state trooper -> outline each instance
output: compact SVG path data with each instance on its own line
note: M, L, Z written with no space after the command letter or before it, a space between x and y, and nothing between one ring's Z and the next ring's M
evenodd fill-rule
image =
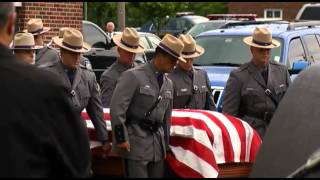
M117 49L119 56L115 62L102 74L100 79L102 98L102 103L104 107L108 108L110 105L112 95L116 86L117 81L121 74L125 71L129 69L134 67L134 63L135 57L137 53L143 53L145 49L140 41L140 37L137 31L133 28L128 28L128 27L124 29L123 33L114 35L113 38L113 42L117 45Z
M184 46L182 42L174 36L167 34L161 41L156 49L154 58L149 62L124 72L119 79L112 97L110 110L113 139L113 151L123 157L124 161L125 177L139 177L143 178L154 177L158 178L163 177L164 167L164 160L169 149L169 140L171 119L171 115L173 99L173 86L172 81L168 78L166 73L172 72L178 60L185 62L181 55L182 50Z
M90 45L84 42L83 41L83 37L80 31L72 28L68 28L64 33L63 38L59 38L59 36L53 37L53 42L59 46L60 50L61 58L59 62L48 67L46 69L56 74L60 77L64 84L63 88L67 89L71 101L74 106L74 110L80 115L84 108L85 108L95 128L97 134L97 138L103 145L103 150L107 151L111 148L108 142L108 135L105 121L104 120L102 103L101 102L100 90L94 73L90 70L80 64L80 54L90 51ZM81 118L83 122L86 129L85 121Z
M195 58L201 56L205 51L201 46L197 45L195 41L192 37L193 36L181 34L179 38L184 44L184 48L182 52L182 56L188 63L184 63L178 62L177 66L173 72L169 74L169 78L173 81L174 89L173 109L197 109L210 110L214 111L216 109L215 107L214 100L206 71L200 69L194 68L192 64L194 59Z
M42 48L42 46L36 46L35 44L33 35L30 33L17 33L14 37L12 49L15 56L19 59L26 63L30 64L34 64L35 62L35 50Z
M38 46L43 46L43 48L36 50L36 54L35 65L38 67L46 67L51 65L54 64L59 61L59 55L57 51L52 47L47 44L44 44L44 39L43 34L49 31L51 27L44 27L43 24L42 20L37 18L33 18L35 19L30 19L27 23L27 29L24 30L24 32L28 32L34 35L35 44Z
M279 47L280 43L276 40L272 38L272 34L267 28L261 27L257 27L254 31L252 35L243 39L244 43L250 46L252 57L251 61L242 65L237 69L232 71L226 85L223 104L223 112L240 118L248 122L260 135L263 138L269 123L278 105L285 93L290 83L291 83L289 74L286 66L280 64L270 59L271 49Z

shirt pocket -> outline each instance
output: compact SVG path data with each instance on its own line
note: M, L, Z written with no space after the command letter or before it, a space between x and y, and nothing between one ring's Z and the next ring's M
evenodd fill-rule
M142 95L150 96L154 96L152 97L156 96L156 94L153 89L149 88L148 89L145 85L144 87L140 87L139 93Z
M245 103L249 106L251 106L258 102L259 102L259 93L257 89L249 87L245 88L242 94L242 98Z
M178 88L176 91L176 95L179 96L191 95L192 93L190 88L184 87L182 88Z

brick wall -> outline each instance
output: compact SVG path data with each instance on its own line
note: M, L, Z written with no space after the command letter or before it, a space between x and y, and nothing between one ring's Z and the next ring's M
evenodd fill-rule
M46 43L51 40L52 36L57 36L60 27L72 27L82 31L83 9L83 3L81 2L26 2L22 2L22 7L16 7L17 17L17 25L16 29L21 31L26 28L27 21L31 18L41 18L43 22L45 27L50 27L51 29L50 31L44 34Z
M309 2L231 2L229 3L228 4L228 13L248 13L257 14L258 19L259 18L263 18L264 16L264 9L282 9L283 11L283 19L287 19L290 20L295 19L295 17L298 12L304 3L305 4Z

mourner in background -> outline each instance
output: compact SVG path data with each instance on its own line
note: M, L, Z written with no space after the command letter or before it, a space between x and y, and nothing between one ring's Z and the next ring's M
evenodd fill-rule
M164 176L164 161L168 150L169 152L169 141L172 105L173 101L173 86L172 81L168 78L166 73L172 72L178 60L185 62L181 55L182 50L184 46L180 40L171 35L166 35L161 41L156 49L155 56L150 62L124 72L121 76L117 84L113 95L111 101L110 113L111 117L111 123L113 131L113 150L124 158L124 168L126 177L135 178L159 178ZM140 48L136 45L136 49Z
M182 52L182 56L188 63L178 62L177 66L173 72L169 74L169 78L173 81L174 89L173 109L196 109L211 110L215 110L214 98L213 97L207 73L203 70L199 69L193 67L193 60L198 57L202 55L205 51L201 46L197 45L194 39L189 35L185 35L181 34L179 38L184 44L184 48Z
M100 84L101 84L102 102L104 107L109 108L111 100L112 95L116 86L118 79L123 72L129 69L134 67L134 63L135 57L137 53L143 53L145 49L142 45L138 32L133 28L125 28L123 33L115 35L113 38L114 43L117 45L117 49L119 56L115 62L101 75Z
M0 151L0 177L21 177L25 178L54 177L89 177L90 173L90 155L89 140L86 133L86 129L81 123L78 115L74 113L71 105L64 92L61 88L62 84L55 75L18 60L9 48L9 45L13 38L16 21L16 14L14 10L14 6L12 2L0 2L0 80L1 84L0 93L0 112L1 116L0 127L0 140L2 144Z
M246 121L263 137L274 112L276 111L277 106L284 95L290 83L290 77L286 66L280 64L274 61L270 60L271 48L277 48L281 45L277 40L273 39L270 31L267 28L259 27L254 30L253 35L243 39L244 43L250 46L252 57L251 61L242 65L237 69L232 71L226 85L223 104L223 112L240 118Z
M14 37L13 43L13 47L10 48L14 51L13 52L17 58L29 64L35 64L35 50L42 48L42 46L36 46L35 44L33 35L30 33L17 33Z
M83 37L80 31L72 28L67 28L64 33L63 38L59 38L59 35L53 38L54 43L60 47L61 58L59 62L47 68L46 69L57 74L64 85L64 87L67 91L66 92L72 102L75 112L81 117L81 113L85 108L94 126L97 135L97 139L104 145L103 149L107 152L111 148L108 142L108 135L105 120L104 122L103 109L101 99L100 91L95 75L93 71L88 69L80 63L80 58L81 54L89 51L91 46L83 41ZM84 127L86 127L85 121L81 118Z
M34 18L36 19L30 19L27 23L27 29L23 31L30 33L34 35L35 44L38 46L42 46L44 47L36 51L36 55L35 64L38 67L46 67L55 63L58 62L59 58L58 52L52 47L44 43L44 33L48 32L50 29L49 27L45 27L44 28L43 23L41 19Z

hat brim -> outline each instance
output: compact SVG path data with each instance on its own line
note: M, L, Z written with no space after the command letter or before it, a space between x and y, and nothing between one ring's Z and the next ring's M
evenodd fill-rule
M12 47L9 49L16 50L36 50L41 49L44 47L42 46L36 46L38 45L35 46L31 48L22 48Z
M274 39L272 39L272 43L269 45L265 46L257 44L253 42L253 37L251 36L247 37L246 36L243 40L244 43L250 46L256 47L259 48L269 49L276 48L280 46L280 42Z
M180 61L184 62L184 63L188 62L181 56L177 56L165 48L160 45L162 44L160 44L157 46L166 52L173 57L179 60Z
M81 53L85 53L91 50L91 49L90 45L85 42L83 42L83 45L81 49L74 49L64 46L62 42L63 42L63 38L60 38L57 36L52 38L53 42L59 46L61 48L74 52Z
M205 51L204 48L198 45L196 45L196 49L194 53L193 54L189 54L187 55L183 54L183 51L181 56L184 58L195 58L200 56L204 54Z
M50 27L43 27L43 30L39 32L36 33L31 33L31 34L33 34L33 35L39 35L48 32L51 29ZM28 30L26 29L23 30L23 32L28 32ZM30 33L30 32L29 32Z
M112 37L114 38L112 38L114 43L119 47L127 51L134 53L143 53L145 51L145 47L142 45L141 41L139 41L139 45L138 48L131 48L127 46L122 43L121 42L122 32L121 34L117 34Z

